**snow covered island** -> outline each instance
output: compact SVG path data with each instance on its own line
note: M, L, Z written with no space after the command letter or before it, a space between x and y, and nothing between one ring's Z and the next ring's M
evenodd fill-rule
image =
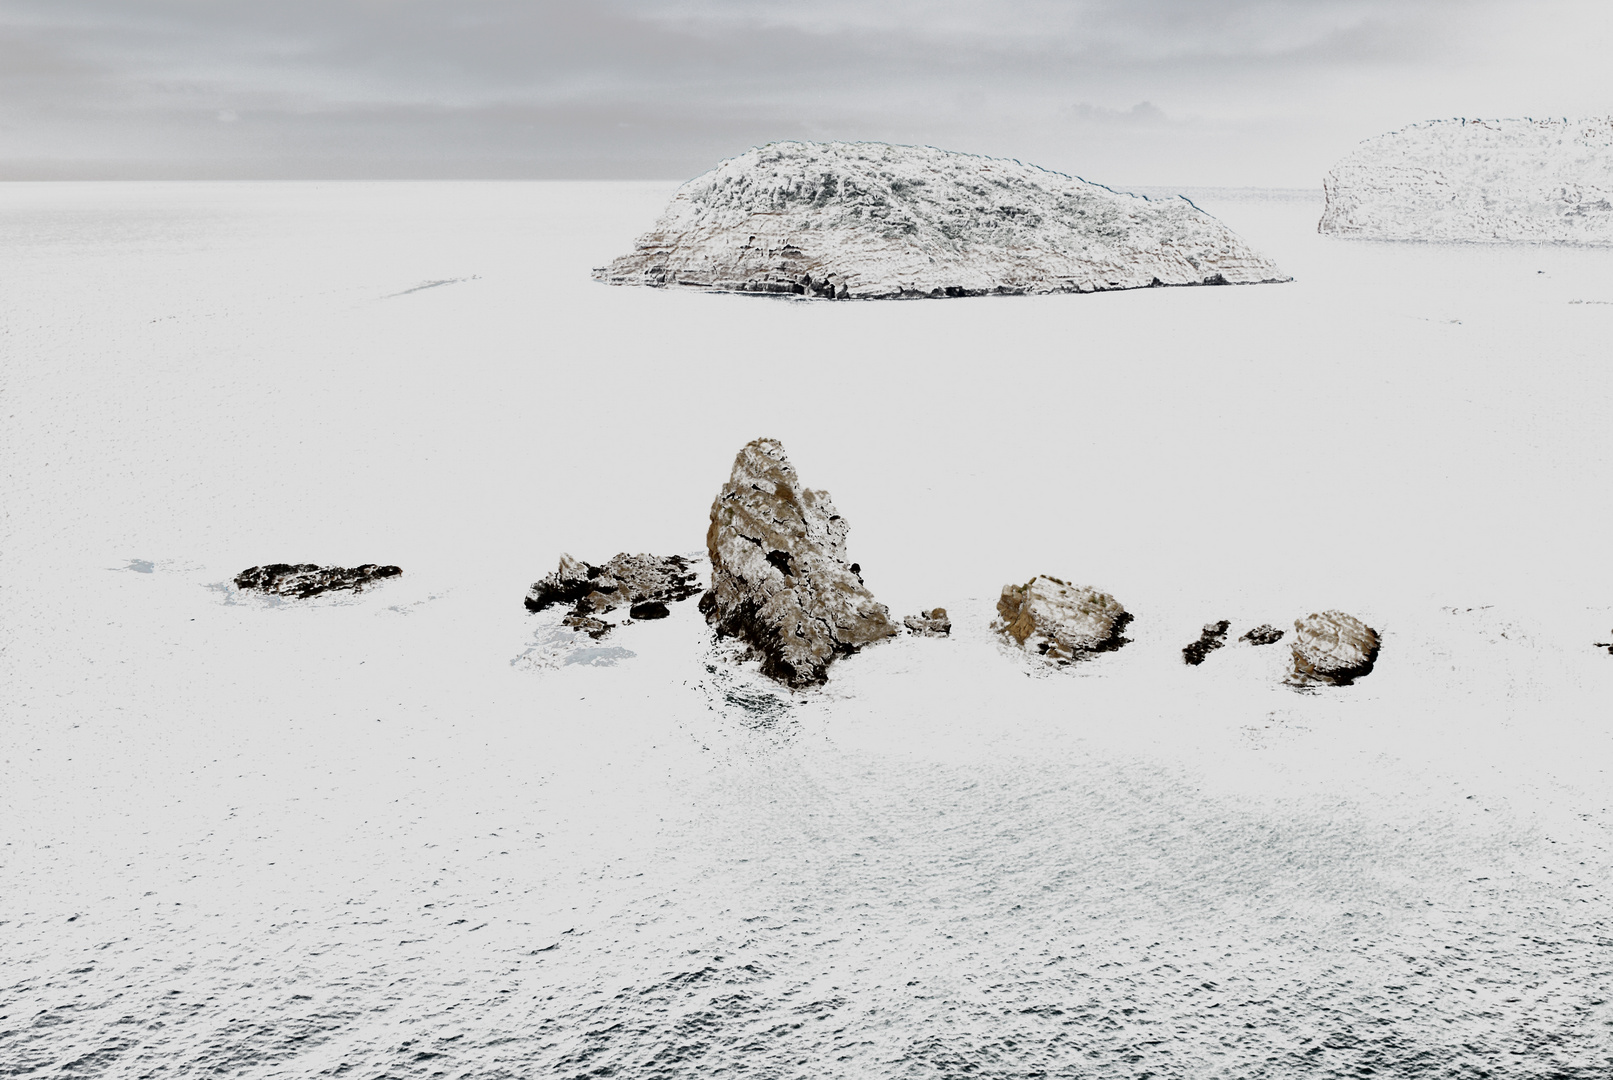
M1613 243L1613 118L1575 119L1443 120L1424 122L1368 140L1336 165L1324 181L1326 208L1318 227L1320 233L1372 239L1429 241Z
M836 142L777 142L753 149L684 184L653 229L635 242L634 250L595 272L596 279L611 283L846 298L899 298L1096 291L1166 285L1241 284L1288 281L1278 267L1185 198L1152 200L1013 161L914 146Z

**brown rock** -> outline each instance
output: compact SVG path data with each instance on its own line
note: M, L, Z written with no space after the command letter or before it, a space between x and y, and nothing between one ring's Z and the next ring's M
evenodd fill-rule
M1320 614L1312 614L1295 621L1295 640L1291 643L1294 677L1298 682L1345 686L1372 672L1380 647L1380 638L1377 632L1356 618L1339 611L1328 611Z
M1057 578L1039 576L1021 586L1005 585L997 606L1000 617L993 627L1020 647L1060 664L1120 647L1128 642L1120 633L1133 618L1113 596L1089 587L1071 585Z
M934 637L949 636L952 624L945 609L939 607L913 616L907 616L903 621L909 632L917 636L929 636Z
M558 604L572 604L572 610L562 622L597 638L603 637L614 625L598 617L626 605L632 618L654 619L668 616L666 604L690 598L700 592L696 577L683 557L619 554L600 567L563 554L557 570L532 586L524 602L529 611L538 612Z
M794 688L824 683L831 661L896 633L885 606L877 602L863 585L857 565L846 562L846 525L826 492L804 488L778 441L763 438L752 441L737 454L730 479L712 504L707 541L712 567L711 586L699 605L719 634L746 642L761 658L763 673Z

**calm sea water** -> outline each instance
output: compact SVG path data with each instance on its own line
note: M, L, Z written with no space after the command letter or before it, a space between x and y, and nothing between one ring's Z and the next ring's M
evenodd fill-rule
M667 194L656 185L43 185L7 193L5 676L0 748L0 1076L233 1077L1603 1077L1613 1074L1613 950L1605 703L1613 662L1590 645L1613 622L1586 496L1612 477L1602 436L1604 309L1586 303L1613 275L1587 251L1476 255L1320 244L1303 200L1221 196L1300 277L1293 290L1180 290L1052 304L688 307L701 298L603 289L577 270L614 254ZM900 640L845 662L827 692L791 699L712 649L692 604L577 653L521 608L520 595L559 555L696 548L729 458L767 420L809 482L833 489L873 588L902 613L944 602L959 625L953 640ZM1113 589L1136 615L1133 644L1083 669L1048 675L998 647L987 628L996 586L1033 572L1065 573ZM1189 670L1178 653L1209 618L1278 623L1330 604L1350 605L1386 632L1380 670L1346 693L1299 695L1281 684L1284 648L1229 647ZM405 575L359 597L276 605L234 593L228 579L253 562L399 562ZM928 377L901 343L925 325L927 358L998 341L994 376L965 365ZM1356 369L1331 398L1293 375L1304 342L1317 375ZM780 319L775 365L742 346ZM1528 338L1537 362L1523 375L1502 361Z

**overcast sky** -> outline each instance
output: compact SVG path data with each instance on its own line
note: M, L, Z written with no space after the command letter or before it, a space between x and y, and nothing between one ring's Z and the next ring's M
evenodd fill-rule
M535 177L686 178L760 142L789 138L884 140L1007 156L1114 184L1310 186L1361 138L1434 117L1613 114L1613 3L1600 0L736 0L0 0L0 177Z

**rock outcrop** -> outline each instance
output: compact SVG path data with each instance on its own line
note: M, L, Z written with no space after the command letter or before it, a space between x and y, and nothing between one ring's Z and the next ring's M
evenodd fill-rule
M1318 683L1343 686L1372 672L1380 647L1380 637L1376 631L1354 617L1339 611L1328 611L1320 614L1312 614L1295 621L1295 639L1291 644L1294 679L1301 683Z
M791 687L802 688L825 683L829 666L836 658L897 633L885 606L877 602L862 583L859 566L846 560L847 523L837 512L827 492L803 487L779 442L761 437L744 447L736 457L731 475L712 505L706 544L711 558L711 585L699 606L719 634L744 642L761 660L762 673Z
M1428 241L1613 243L1613 118L1537 120L1527 119L1428 121L1367 140L1334 167L1324 181L1326 207L1318 228L1324 234L1372 239Z
M268 564L249 568L236 575L233 582L238 589L260 591L281 596L304 599L330 591L349 591L357 593L376 581L400 575L402 571L398 566L370 564L349 568L333 566L321 567L316 564Z
M916 616L905 617L903 622L908 631L916 636L942 637L949 636L952 624L946 610L938 607L921 613Z
M1152 200L1013 161L912 146L865 143L778 142L753 149L684 184L652 230L638 239L633 251L594 272L597 279L611 283L861 299L1103 291L1165 285L1248 284L1290 280L1269 260L1185 198Z
M572 609L562 622L599 639L614 627L600 616L627 606L632 620L665 618L670 614L667 604L691 598L700 591L696 577L683 557L620 553L603 565L596 566L563 554L557 570L532 586L524 602L529 611L538 612L559 604L571 604Z
M1200 638L1182 649L1183 661L1190 666L1197 666L1203 663L1209 653L1224 646L1231 623L1225 619L1212 624L1207 624L1202 628Z
M1240 639L1256 646L1263 646L1277 643L1284 636L1284 632L1268 624L1264 624L1251 629L1241 636Z
M1023 585L1004 585L997 607L1000 617L993 627L1019 647L1059 664L1118 648L1127 643L1121 632L1133 618L1113 596L1090 587L1071 585L1059 579L1040 575Z

